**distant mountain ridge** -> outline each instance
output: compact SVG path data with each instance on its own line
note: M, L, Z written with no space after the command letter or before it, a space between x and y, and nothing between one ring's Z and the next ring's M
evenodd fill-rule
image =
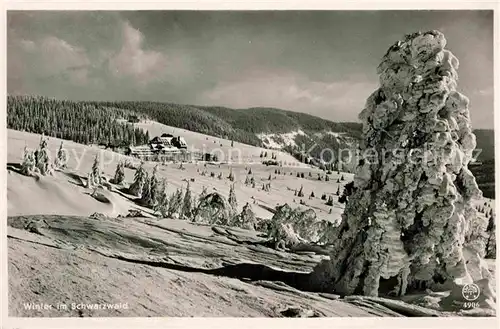
M95 105L110 107L132 111L145 115L161 123L214 136L223 137L247 144L269 148L277 148L285 150L302 160L321 159L327 162L331 161L332 152L323 152L331 149L337 158L340 149L354 149L362 136L362 124L357 122L335 122L308 114L273 108L258 107L245 109L234 109L216 106L201 106L154 102L99 102ZM494 131L490 129L474 129L478 151L474 154L479 162L475 165L470 166L484 195L491 198L495 197L494 163L495 159L494 142ZM350 168L344 168L353 170L353 163ZM312 161L318 165L320 161Z
M225 136L231 139L253 145L259 145L263 142L255 135L262 133L288 133L300 129L311 132L331 131L347 133L353 136L361 137L361 124L354 122L347 122L337 123L308 114L272 108L266 108L260 107L244 109L234 109L216 106L203 106L153 102L90 102L96 105L129 110L144 114L161 123L210 135L221 137Z
M202 106L155 102L131 101L129 102L95 102L95 105L124 109L137 112L146 115L159 122L173 126L215 136L224 137L257 146L264 146L264 142L257 135L273 134L277 135L294 133L300 130L312 139L323 138L325 134L318 137L318 133L328 133L340 134L348 138L361 139L362 124L357 122L335 122L309 114L274 108L264 107L257 107L245 109L235 109L217 106ZM494 131L490 129L475 129L478 148L482 149L479 159L494 159ZM316 138L312 135L316 134Z
M308 114L268 107L257 107L245 109L234 109L217 106L203 106L143 101L130 101L106 102L80 101L82 102L70 102L74 108L80 106L82 110L90 106L111 111L114 116L126 113L135 113L142 117L147 117L164 124L205 134L229 139L256 146L285 149L291 146L303 146L308 147L316 144L318 149L324 147L336 150L340 147L349 147L360 139L362 134L362 124L357 122L335 122ZM475 129L477 144L477 149L481 149L478 155L478 160L489 160L494 159L494 131L490 129ZM65 105L64 101L54 101L55 106ZM26 96L30 102L37 102L35 97ZM13 113L8 103L8 115ZM11 95L8 100L14 99Z

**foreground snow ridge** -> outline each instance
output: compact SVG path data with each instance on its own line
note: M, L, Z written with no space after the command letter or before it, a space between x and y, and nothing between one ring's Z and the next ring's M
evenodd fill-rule
M401 296L416 290L451 288L484 279L488 281L491 275L484 267L485 240L482 236L487 224L483 217L478 216L472 204L473 200L481 195L474 177L468 168L476 142L470 123L467 97L456 91L458 78L458 59L445 48L446 40L443 34L437 31L409 35L389 48L378 68L380 87L368 97L365 108L359 116L363 123L363 139L360 146L362 152L366 150L376 151L375 159L362 159L356 169L354 193L350 196L335 238L330 260L322 261L310 278L323 289L333 289L336 293L375 296L380 294ZM412 156L411 160L392 154L394 149L410 156L418 151L426 156Z

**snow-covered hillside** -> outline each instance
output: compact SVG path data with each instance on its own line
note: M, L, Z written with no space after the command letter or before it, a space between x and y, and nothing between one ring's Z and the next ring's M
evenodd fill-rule
M294 147L298 146L295 140L297 136L301 135L302 136L307 136L305 132L300 129L296 130L298 131L294 131L287 133L261 133L256 135L262 142L266 148L273 149L282 149L286 146L290 146Z

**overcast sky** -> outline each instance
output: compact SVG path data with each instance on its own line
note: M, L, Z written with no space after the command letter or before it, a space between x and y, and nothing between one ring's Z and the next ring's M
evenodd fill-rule
M459 58L459 90L469 97L472 122L475 128L493 128L493 11L361 11L201 12L150 11L120 12L12 12L8 14L8 92L81 100L146 100L205 105L218 105L239 108L266 106L305 112L335 121L356 121L367 97L377 86L376 67L387 48L407 33L437 29L444 33L448 41L447 47Z

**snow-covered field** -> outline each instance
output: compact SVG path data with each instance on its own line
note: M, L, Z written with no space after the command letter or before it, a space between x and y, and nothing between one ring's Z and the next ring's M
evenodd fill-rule
M244 161L217 165L200 163L183 164L184 169L179 169L179 164L159 165L158 173L161 178L165 177L168 182L167 190L169 194L186 185L186 181L194 178L195 182L189 182L192 192L199 195L205 186L208 191L216 191L227 196L231 182L226 178L232 169L235 179L235 190L240 210L248 201L251 205L255 199L256 203L253 207L257 216L264 218L272 217L271 213L258 205L270 207L287 203L295 207L300 207L299 198L294 197L294 191L303 187L305 204L317 212L318 218L335 221L339 219L344 205L335 201L333 207L327 206L321 198L321 194L334 195L339 187L352 180L352 174L332 172L329 182L317 181L318 173L324 176L324 172L304 165L295 167L285 167L265 166L259 163L261 148L241 144L242 153L245 159L255 159L256 162L249 164ZM55 177L45 178L38 182L31 178L12 173L8 177L8 185L9 215L46 213L70 215L88 215L97 211L114 216L121 211L124 216L127 212L126 200L116 195L113 202L114 207L98 203L93 205L95 200L87 195L85 199L79 195L86 192L63 173L56 173ZM68 141L62 141L69 157L68 167L70 173L85 178L91 169L95 156L99 154L101 158L102 169L107 177L112 178L118 161L129 157L95 147L90 147ZM40 135L8 130L8 163L21 163L24 146L35 150L40 140ZM55 201L60 197L65 201L49 203L53 209L48 209L43 199L41 203L37 202L38 197L32 197L30 204L24 205L28 192L35 196L41 194ZM206 140L205 135L182 132L190 145L201 146ZM54 156L62 140L49 137L49 148ZM155 128L158 133L165 131L165 126L158 124L148 124L151 136L155 135ZM134 170L125 168L126 182L130 184L133 180ZM256 188L244 184L247 176L255 178ZM289 155L277 152L278 159L289 160L294 159ZM226 145L223 151L230 151L230 141L216 140ZM147 161L145 168L151 172L156 163ZM271 190L267 192L262 190L262 185L271 182ZM305 173L305 179L296 178L296 173ZM216 179L219 173L223 174L224 180ZM275 169L281 169L282 175L275 174ZM200 174L205 170L209 173L205 177ZM344 176L344 180L337 184L337 179ZM315 193L315 198L309 199L311 192ZM215 172L215 177L210 177L211 172ZM247 175L251 168L253 175ZM234 147L241 147L236 142ZM273 180L268 180L270 174ZM72 200L78 200L76 205ZM332 209L332 215L328 212Z
M14 168L21 162L24 146L33 149L38 146L40 135L8 130L7 168L8 197L9 316L242 316L246 317L323 316L399 316L404 313L424 316L457 315L418 306L420 297L407 297L408 304L398 301L371 300L361 297L340 299L336 296L298 291L292 283L314 267L325 256L312 252L287 252L270 249L262 244L265 239L256 232L224 227L220 228L195 224L173 219L115 218L137 208L148 214L149 210L138 206L124 194L114 189L104 192L107 202L100 202L90 196L91 191L81 186L97 154L101 154L102 168L107 179L112 177L117 163L125 157L113 152L65 141L64 146L69 155L68 170L38 179L21 175ZM317 180L318 169L303 166L278 168L285 174L275 175L276 167L260 165L261 148L235 143L242 151L237 163L220 165L184 164L184 170L177 164L160 165L158 174L167 179L169 194L186 185L186 180L195 179L190 183L193 194L199 194L204 187L228 195L230 182L226 178L232 168L239 211L248 201L259 218L270 218L273 214L266 209L286 203L299 208L299 198L294 196L294 190L303 186L305 206L314 209L321 220L338 221L344 206L336 201L331 208L320 198L323 192L333 196L338 187L352 180L352 174L333 173L329 182ZM165 132L183 136L189 144L200 147L213 144L227 152L231 149L230 141L217 139L212 137L175 129L151 122L140 124L154 136ZM91 304L108 303L122 305L114 310L74 309L30 310L26 303L68 304L75 303ZM256 181L256 189L243 184L250 168ZM54 156L61 140L49 138L49 148ZM223 173L224 179L199 175L204 170ZM134 170L125 169L125 182L132 183ZM277 151L278 159L292 161L291 156ZM272 187L269 192L261 191L261 185L270 182ZM97 212L109 216L96 219L88 217ZM297 172L305 172L305 178L296 178ZM145 167L151 171L155 163L146 163ZM339 184L336 179L343 175L345 180ZM307 198L314 190L315 198Z

